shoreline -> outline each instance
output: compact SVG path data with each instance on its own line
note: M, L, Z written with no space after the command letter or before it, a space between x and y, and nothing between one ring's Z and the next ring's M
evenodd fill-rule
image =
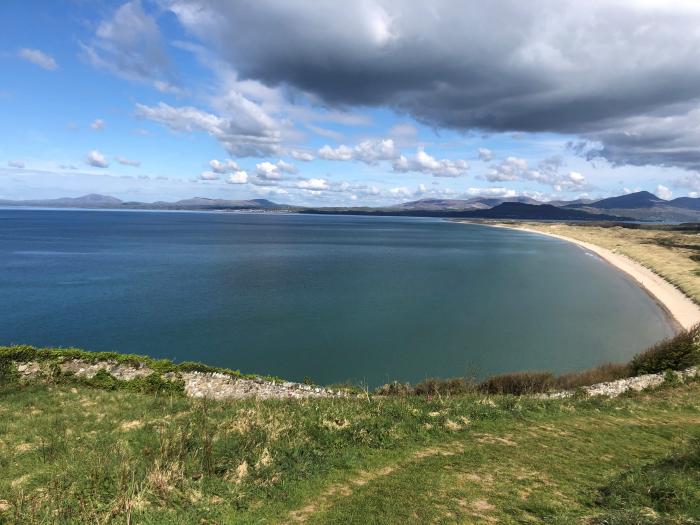
M477 222L459 221L465 224L473 224L543 235L574 244L584 249L594 253L606 262L633 279L661 308L666 313L674 328L678 332L683 329L687 330L700 323L700 307L675 286L648 268L626 256L596 245L570 237L515 225L493 224Z

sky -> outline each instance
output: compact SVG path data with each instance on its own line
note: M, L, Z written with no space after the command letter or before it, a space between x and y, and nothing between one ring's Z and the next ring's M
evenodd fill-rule
M0 199L38 199L98 193L145 202L201 197L232 199L267 198L277 202L315 206L384 205L425 198L531 197L544 201L603 197L647 189L665 199L700 194L700 2L686 1L463 0L359 0L355 2L275 0L105 0L2 0L0 6Z

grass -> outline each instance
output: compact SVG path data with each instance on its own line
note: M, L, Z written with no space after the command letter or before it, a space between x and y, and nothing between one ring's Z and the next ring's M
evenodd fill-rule
M0 388L0 523L287 523L297 520L312 523L399 523L416 522L519 523L530 522L573 523L612 515L620 522L619 513L634 504L645 512L647 479L656 479L655 471L669 473L657 492L672 491L665 508L651 506L657 514L673 519L699 519L695 444L700 421L700 382L668 386L660 390L611 400L581 398L558 400L482 394L334 399L216 402L191 399L164 391L145 394L81 384L18 384L8 380Z
M75 348L38 348L27 345L16 345L14 346L0 346L0 376L10 373L10 362L21 362L35 361L53 364L57 364L66 360L81 360L88 363L94 363L106 361L138 367L147 367L160 376L165 373L192 372L221 373L237 378L255 379L261 377L253 374L243 374L239 371L189 361L180 363L176 363L167 359L155 359L147 356L132 354L123 354L115 352L91 352ZM281 378L270 376L263 376L262 378L270 381L281 382Z

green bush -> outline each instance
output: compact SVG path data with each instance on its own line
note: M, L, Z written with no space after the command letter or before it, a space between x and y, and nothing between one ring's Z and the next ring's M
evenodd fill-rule
M664 372L668 370L682 370L700 363L700 325L683 332L672 338L662 341L634 357L630 364L634 376L638 375Z
M375 390L375 394L379 395L390 396L408 396L414 394L414 390L412 386L408 383L403 383L396 381L390 382L392 383L385 384L379 387Z
M546 372L517 372L515 373L503 374L491 377L481 382L478 386L479 391L490 394L502 394L521 395L546 392L552 389L555 385L555 378L553 374Z
M416 384L415 389L415 393L419 395L454 395L475 392L475 387L474 382L469 378L450 378L446 379L434 378L429 378Z

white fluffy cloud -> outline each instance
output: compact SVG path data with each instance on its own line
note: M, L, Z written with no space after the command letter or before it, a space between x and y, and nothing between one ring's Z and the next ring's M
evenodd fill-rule
M222 117L190 106L174 107L162 102L155 106L148 106L141 104L136 104L135 114L139 117L160 123L175 131L203 131L217 139L231 155L239 157L247 157L266 156L277 153L280 148L281 134L275 121L270 117L256 104L241 96L237 101L239 111L231 118Z
M25 164L23 161L17 160L11 160L7 162L7 165L12 168L18 168L20 169L25 168Z
M299 150L292 150L291 155L294 159L305 162L309 162L315 159L314 155L308 152Z
M211 171L205 171L200 174L199 179L202 180L209 181L214 180L218 180L220 177L219 173L218 173Z
M106 125L104 120L98 118L93 121L90 125L92 129L97 131L102 130L105 126Z
M408 197L412 195L411 191L406 187L394 187L389 190L389 192L392 196L399 197Z
M233 160L229 159L222 161L216 159L212 159L208 163L212 171L216 173L222 174L231 171L235 171L240 169L237 163Z
M490 162L493 158L493 153L490 149L484 148L479 148L478 151L478 155L479 159L485 162Z
M118 164L134 167L139 167L141 164L141 162L137 160L128 159L128 158L121 156L117 156L113 158Z
M498 165L489 169L485 177L490 182L498 182L513 181L521 179L528 169L528 164L526 160L518 157L509 156Z
M276 164L277 167L280 171L291 174L297 173L297 169L293 164L283 161L285 160L280 159Z
M283 178L281 171L277 165L267 161L260 163L256 164L256 175L261 179L267 181L277 181Z
M244 184L248 182L248 176L247 172L242 170L238 170L229 175L226 182L230 184Z
M469 168L468 162L460 159L454 160L443 159L439 160L425 152L424 147L419 147L414 155L408 158L402 155L395 159L393 166L394 171L401 172L417 172L429 174L435 177L458 177L464 175Z
M327 179L317 178L312 178L297 182L296 187L301 189L312 190L329 190L329 185Z
M656 195L662 199L666 200L670 200L673 196L673 192L667 187L663 185L659 184L656 189Z
M181 95L182 91L176 84L170 62L165 52L162 37L156 19L145 11L139 0L132 0L121 5L110 18L102 21L98 26L94 37L88 44L80 43L86 60L96 67L104 69L116 75L129 80L147 83L159 91Z
M361 142L353 148L343 145L333 148L328 145L323 146L318 152L319 157L326 160L343 161L357 160L371 165L375 165L381 161L390 161L396 159L399 154L392 139L385 139L381 140L366 140Z
M58 65L53 57L39 50L26 48L24 48L19 50L18 55L19 57L43 68L47 70L57 70Z
M483 197L506 198L512 198L518 196L518 192L514 190L509 188L499 187L479 188L475 187L471 187L467 189L466 194L472 197Z
M87 155L86 159L86 163L91 166L101 168L106 168L110 165L103 154L97 150L91 150Z

